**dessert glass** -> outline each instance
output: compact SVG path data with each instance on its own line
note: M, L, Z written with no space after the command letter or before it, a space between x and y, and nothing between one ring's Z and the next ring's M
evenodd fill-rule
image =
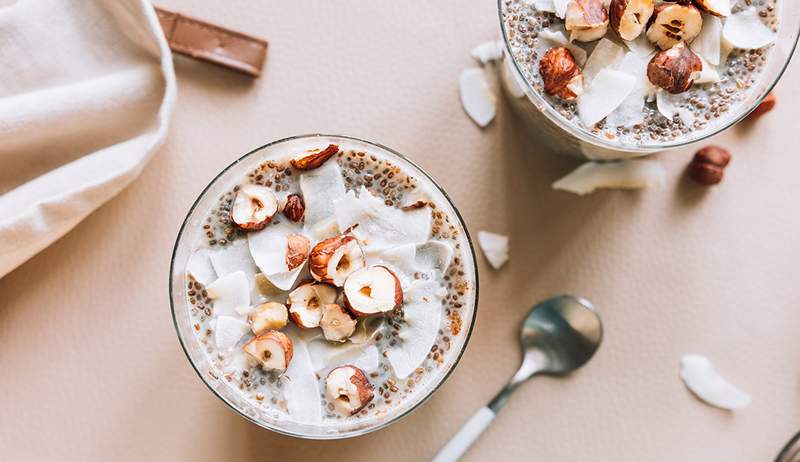
M182 224L176 240L171 261L169 287L172 316L180 343L193 368L209 389L232 409L248 420L264 428L286 435L311 439L339 439L359 436L388 426L413 411L431 396L452 373L468 343L476 317L478 294L478 279L474 248L462 218L449 197L439 184L423 170L404 156L382 145L347 136L312 134L281 139L254 149L226 167L205 187L193 204ZM449 214L460 233L464 251L464 270L470 278L472 294L464 299L468 304L462 312L462 335L453 336L452 348L439 368L433 370L431 378L400 406L381 419L358 420L340 425L309 425L271 416L268 408L256 406L248 399L240 395L214 372L208 356L192 330L193 322L187 304L187 279L185 269L192 250L193 233L197 230L222 192L245 179L247 173L264 161L293 152L302 152L312 144L319 145L333 143L349 149L360 149L388 160L428 187L435 204Z
M776 40L761 74L755 83L745 94L745 98L730 111L724 121L720 121L716 126L670 141L654 143L630 144L600 138L569 122L554 109L540 93L536 92L524 78L520 65L514 58L503 19L503 0L498 0L498 13L504 46L503 57L499 65L500 78L511 107L540 143L555 152L592 159L617 159L641 156L682 147L704 140L733 126L754 110L776 85L786 69L797 45L800 32L800 3L789 0L781 3L780 22Z

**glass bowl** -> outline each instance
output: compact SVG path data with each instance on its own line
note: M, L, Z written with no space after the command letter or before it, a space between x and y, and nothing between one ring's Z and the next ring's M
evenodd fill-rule
M534 90L525 78L521 65L514 58L503 18L503 4L508 0L498 0L498 12L504 47L504 55L499 67L500 78L512 108L532 134L544 145L556 152L592 159L614 159L635 157L678 148L702 141L727 129L739 122L755 109L776 85L787 68L797 45L800 34L800 1L784 0L780 2L781 13L778 34L765 67L753 86L746 94L745 99L736 105L723 122L677 140L651 144L623 144L598 137L566 120L542 95Z
M338 439L358 436L389 426L418 407L432 395L449 376L457 364L470 338L476 317L478 294L478 279L475 252L462 217L443 189L421 168L402 155L384 146L348 136L312 134L281 139L257 148L230 164L205 187L193 204L182 224L175 243L169 275L169 287L172 316L180 343L189 361L201 379L215 395L243 417L262 427L282 434L309 439ZM462 328L460 334L452 338L451 345L442 362L415 386L416 393L400 401L400 405L392 405L392 411L381 417L370 416L347 420L347 424L303 424L292 421L278 414L269 406L258 405L225 380L193 332L193 323L187 298L187 279L185 271L196 233L202 231L200 225L220 195L245 179L248 172L267 160L302 152L312 146L322 146L330 143L337 144L344 150L352 149L361 150L387 160L399 167L418 182L429 186L428 192L439 209L444 208L459 231L463 269L467 279L472 281L461 309Z

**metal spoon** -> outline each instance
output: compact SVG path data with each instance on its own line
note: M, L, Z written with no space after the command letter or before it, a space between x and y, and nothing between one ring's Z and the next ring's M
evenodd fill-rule
M522 324L520 337L523 353L522 365L504 388L485 406L478 410L438 453L432 462L444 462L457 461L478 438L508 400L512 392L522 383L536 374L564 375L577 369L586 363L593 355L601 343L603 331L601 321L592 304L587 300L569 295L561 295L540 302L531 309Z

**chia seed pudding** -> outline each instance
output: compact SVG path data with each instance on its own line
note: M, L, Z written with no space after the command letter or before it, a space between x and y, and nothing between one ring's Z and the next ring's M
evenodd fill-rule
M337 438L378 428L415 407L443 381L460 356L472 326L476 293L474 258L471 245L455 209L429 178L401 157L378 146L343 137L314 136L275 143L240 160L209 187L190 216L175 251L184 238L189 246L182 289L192 335L181 335L187 352L204 380L239 411L263 425L284 433L315 438ZM187 343L202 357L194 358Z
M630 41L623 41L611 25L601 40L569 41L570 31L565 28L566 19L551 10L561 0L500 0L502 25L512 59L517 63L522 79L557 112L562 121L607 142L638 146L652 146L701 137L704 133L727 125L743 111L738 107L757 86L773 45L769 44L751 49L738 48L726 39L728 23L735 17L738 25L743 19L753 19L755 15L764 28L761 33L777 33L782 0L731 0L730 12L721 17L710 14L702 8L703 4L720 2L713 0L695 0L696 10L702 12L703 28L716 28L704 35L703 44L712 43L712 53L686 38L687 47L702 59L703 73L694 73L695 82L688 90L670 92L657 87L648 76L648 65L661 50L648 40L648 31L653 25L653 17L638 37ZM596 123L586 124L580 115L581 97L566 99L546 93L540 66L544 54L553 47L566 47L574 52L576 60L584 51L591 61L594 50L602 49L608 55L594 64L595 68L622 69L636 74L636 87L644 90L637 101L630 103L636 90L629 94L628 99ZM628 60L645 65L633 71L623 63ZM655 1L656 11L667 2ZM585 81L586 91L591 89L592 81ZM606 0L602 5L608 11L610 1ZM619 52L613 57L612 49ZM708 63L718 60L718 65ZM709 40L709 34L717 34Z

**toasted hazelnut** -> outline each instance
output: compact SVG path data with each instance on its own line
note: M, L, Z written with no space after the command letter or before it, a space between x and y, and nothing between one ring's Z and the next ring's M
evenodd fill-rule
M338 145L331 144L323 150L316 150L308 151L312 154L310 154L298 159L294 159L290 160L290 164L296 169L305 171L315 169L321 166L330 158L338 153L339 149Z
M647 39L663 50L668 50L680 42L689 43L698 36L702 28L702 16L699 10L691 4L671 3L663 3L655 7L647 28Z
M654 11L654 0L611 0L609 7L609 18L611 27L623 40L632 41L638 37L644 30L648 22Z
M377 265L358 270L350 275L345 282L343 290L344 296L344 302L349 311L359 317L368 316L373 314L389 312L401 306L403 302L403 293L399 279L391 270L384 266Z
M776 97L773 93L769 93L759 105L748 115L748 119L754 120L760 117L773 110L776 105L777 101Z
M283 209L283 215L291 221L297 223L301 222L304 218L305 206L304 202L301 196L297 194L290 194L287 199Z
M240 228L247 231L257 231L263 229L272 219L277 212L278 202L273 192L267 188L262 186L251 184L247 184L239 187L237 193L232 202L230 213L230 218L233 223Z
M606 34L609 22L608 16L602 0L572 0L567 7L565 18L565 29L571 33L570 40L576 40L582 42L588 42L600 39Z
M298 267L304 263L309 254L310 246L310 241L306 236L297 234L289 234L287 237L287 247L286 260L287 266L290 271Z
M724 174L724 170L731 160L731 155L726 149L716 146L708 146L698 151L689 166L688 173L692 179L701 184L709 186L718 184L722 181Z
M731 13L731 0L694 0L694 3L702 10L712 15L720 17L728 17Z
M318 327L322 318L324 306L335 302L338 295L336 288L327 284L323 284L314 282L304 282L289 294L286 304L290 315L292 319L299 327L308 328Z
M677 94L685 92L694 84L694 73L702 71L703 65L699 57L693 53L685 43L681 42L668 50L656 53L648 65L647 72L648 78L652 84L672 94Z
M545 54L540 61L540 71L544 84L545 91L549 94L559 97L566 100L574 100L583 93L584 78L581 70L570 51L566 48L562 47L550 48Z
M337 412L343 415L352 415L358 413L372 400L374 395L372 386L363 370L353 365L345 365L332 369L326 378L325 390L327 398Z
M356 324L356 320L341 305L335 304L327 304L323 306L323 313L319 324L322 329L324 335L327 340L337 342L344 342L355 332Z
M281 332L277 331L268 331L265 334L255 337L243 346L243 350L249 354L261 364L264 369L269 370L276 370L282 372L286 370L292 358L293 352L293 347L290 338Z
M277 302L267 302L257 306L250 314L249 319L252 332L256 335L260 335L269 330L279 330L285 327L288 322L288 311L285 305Z
M322 241L315 245L309 256L309 267L311 275L315 280L341 287L348 276L365 265L365 260L363 252L356 238L349 235L343 234Z

